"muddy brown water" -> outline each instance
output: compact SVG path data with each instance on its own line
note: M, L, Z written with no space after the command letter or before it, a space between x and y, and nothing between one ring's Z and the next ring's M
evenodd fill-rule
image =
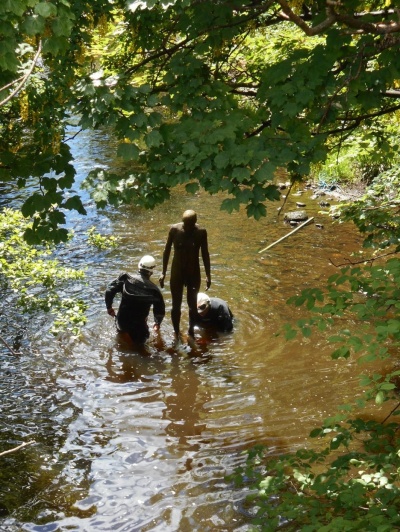
M169 201L150 212L128 207L96 213L87 197L88 218L69 217L69 224L74 227L78 239L64 255L71 264L88 268L87 284L76 287L75 293L90 302L89 321L80 338L52 339L44 327L31 331L32 352L15 361L2 347L2 426L11 444L32 439L37 443L8 459L3 468L0 530L22 530L45 532L73 530L86 531L249 531L250 521L244 500L246 493L224 480L245 459L244 451L259 443L267 446L271 455L306 445L308 432L357 394L360 368L354 361L330 360L331 348L321 334L286 342L280 331L284 323L299 319L303 311L287 305L285 300L305 287L319 286L361 243L352 226L334 223L308 192L289 198L285 210L294 210L296 201L305 202L308 215L324 226L322 230L311 223L267 252L258 251L292 230L276 212L282 201L268 205L268 217L258 222L247 218L244 211L229 214L219 209L223 196L189 195L177 188ZM135 349L116 333L113 321L106 313L103 298L106 284L123 271L133 272L141 255L151 253L158 260L157 278L169 225L179 221L183 211L189 208L197 211L199 224L207 228L212 268L212 286L208 294L226 299L236 319L233 334L211 336L197 328L195 341L176 346L169 314L171 302L167 279L164 295L168 311L159 337L152 337L143 352ZM75 146L78 173L83 175L96 157L105 159L106 141L83 136ZM88 249L81 236L94 223L104 232L120 238L119 248L102 254ZM187 308L183 304L182 331L187 331Z

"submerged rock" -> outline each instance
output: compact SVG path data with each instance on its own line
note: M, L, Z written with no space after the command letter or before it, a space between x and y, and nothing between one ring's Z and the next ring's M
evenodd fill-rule
M290 222L294 221L295 222L304 221L308 219L308 216L305 210L295 210L297 211L286 212L284 216L284 220Z

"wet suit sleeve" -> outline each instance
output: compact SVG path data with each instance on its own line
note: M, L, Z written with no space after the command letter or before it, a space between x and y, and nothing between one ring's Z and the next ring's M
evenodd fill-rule
M105 294L105 302L107 309L108 309L112 307L114 298L117 293L122 293L124 282L126 278L126 274L121 274L118 278L114 279L107 287Z
M165 304L162 293L158 290L155 293L155 299L153 305L153 311L154 321L157 325L161 325L165 315Z

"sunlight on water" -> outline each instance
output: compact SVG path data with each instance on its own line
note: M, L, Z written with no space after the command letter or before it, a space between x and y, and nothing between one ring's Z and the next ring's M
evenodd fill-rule
M21 435L30 433L40 442L31 457L40 463L45 455L51 463L49 478L43 480L41 502L32 503L31 511L18 510L16 521L8 520L9 530L18 530L18 518L25 522L22 529L39 532L65 530L104 531L180 531L249 530L249 518L242 493L226 483L225 477L244 461L243 451L258 443L268 445L270 455L304 445L309 431L353 396L360 370L353 362L330 360L330 349L323 338L315 337L286 342L280 332L283 323L300 318L303 311L285 305L287 298L305 287L321 285L324 279L335 271L335 264L348 257L359 241L350 227L333 224L307 192L303 196L309 214L325 225L322 230L311 224L267 252L257 252L292 230L277 215L278 202L270 206L267 219L257 222L247 219L244 212L228 214L219 210L222 197L200 194L189 196L177 189L168 203L148 212L128 207L96 213L89 198L85 196L88 218L68 217L78 239L64 255L73 265L88 267L88 283L78 288L80 295L90 303L89 322L80 339L65 338L55 341L38 330L35 336L35 366L23 357L18 370L14 361L9 362L10 379L0 385L9 398L3 403L12 423L21 423ZM158 260L155 282L160 272L163 249L170 224L180 221L183 210L196 209L200 225L208 229L213 281L209 294L226 299L236 318L233 334L212 336L197 328L194 340L175 345L170 317L171 299L167 281L164 294L168 311L159 337L153 337L142 350L134 349L122 335L118 335L104 305L104 291L108 282L124 271L135 272L139 257L150 252ZM103 232L120 238L119 249L101 254L87 248L82 235L94 223ZM84 174L92 164L92 155L102 161L104 140L85 137L73 147L79 157L78 172ZM182 328L187 331L188 315L183 305ZM295 196L288 203L289 211L295 204Z

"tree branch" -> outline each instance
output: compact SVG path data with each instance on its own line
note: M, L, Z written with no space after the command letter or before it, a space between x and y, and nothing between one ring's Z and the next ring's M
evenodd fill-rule
M320 131L318 130L313 133L315 135L321 134L326 135L332 135L346 131L352 130L358 127L362 121L392 113L400 109L400 105L398 105L387 109L368 114L355 117L341 117L336 120L343 122L354 122L347 126L334 129L326 131Z
M296 24L307 36L314 36L322 33L334 24L339 23L359 32L379 35L400 32L400 11L397 9L380 11L355 13L351 14L352 15L336 13L335 8L340 6L342 3L331 0L326 0L326 19L316 26L311 27L305 22L305 18L312 20L310 16L307 17L296 15L289 6L287 0L276 0L282 10L281 17ZM375 22L363 21L364 17L396 15L396 13L399 17L398 21L391 20Z
M281 7L283 13L281 15L285 20L289 20L295 24L308 36L314 36L321 33L331 26L336 22L336 16L331 5L327 7L327 17L324 21L317 25L313 27L308 26L301 16L299 16L294 13L289 6L286 0L278 0L278 3Z
M384 96L392 98L400 98L400 90L399 90L391 89L393 90L388 90L383 93Z
M335 264L330 258L329 261L330 263L337 268L340 268L344 266L352 265L365 264L369 263L371 264L375 261L379 259L385 258L392 255L397 255L399 254L395 251L367 259L365 259L358 261L353 261L349 259L345 259L347 262L340 264Z
M4 100L0 102L0 107L4 105L10 101L21 89L26 83L31 75L36 64L39 58L41 51L42 43L43 42L39 41L38 49L36 53L32 62L32 64L27 73L22 77L20 82L17 86Z
M400 406L400 403L398 403L390 412L383 420L382 422L381 420L381 424L384 424L392 415Z
M251 13L230 24L215 25L209 24L211 25L194 36L186 37L178 43L173 45L169 48L165 47L160 51L150 52L144 59L135 65L128 68L125 73L129 76L146 65L163 56L171 56L181 49L185 47L196 39L213 32L217 32L223 29L236 27L247 24L253 21L257 21L259 17L262 13L266 13L273 4L275 0L270 0L261 8L257 9L261 12L257 12L254 8L252 13L247 7L245 11ZM277 18L270 21L263 21L262 27L276 24L281 20L281 16L273 14L272 17L277 16ZM194 44L189 46L189 48L193 48Z
M8 349L12 354L16 356L20 356L21 354L21 353L14 351L8 344L1 335L0 337L0 340Z

